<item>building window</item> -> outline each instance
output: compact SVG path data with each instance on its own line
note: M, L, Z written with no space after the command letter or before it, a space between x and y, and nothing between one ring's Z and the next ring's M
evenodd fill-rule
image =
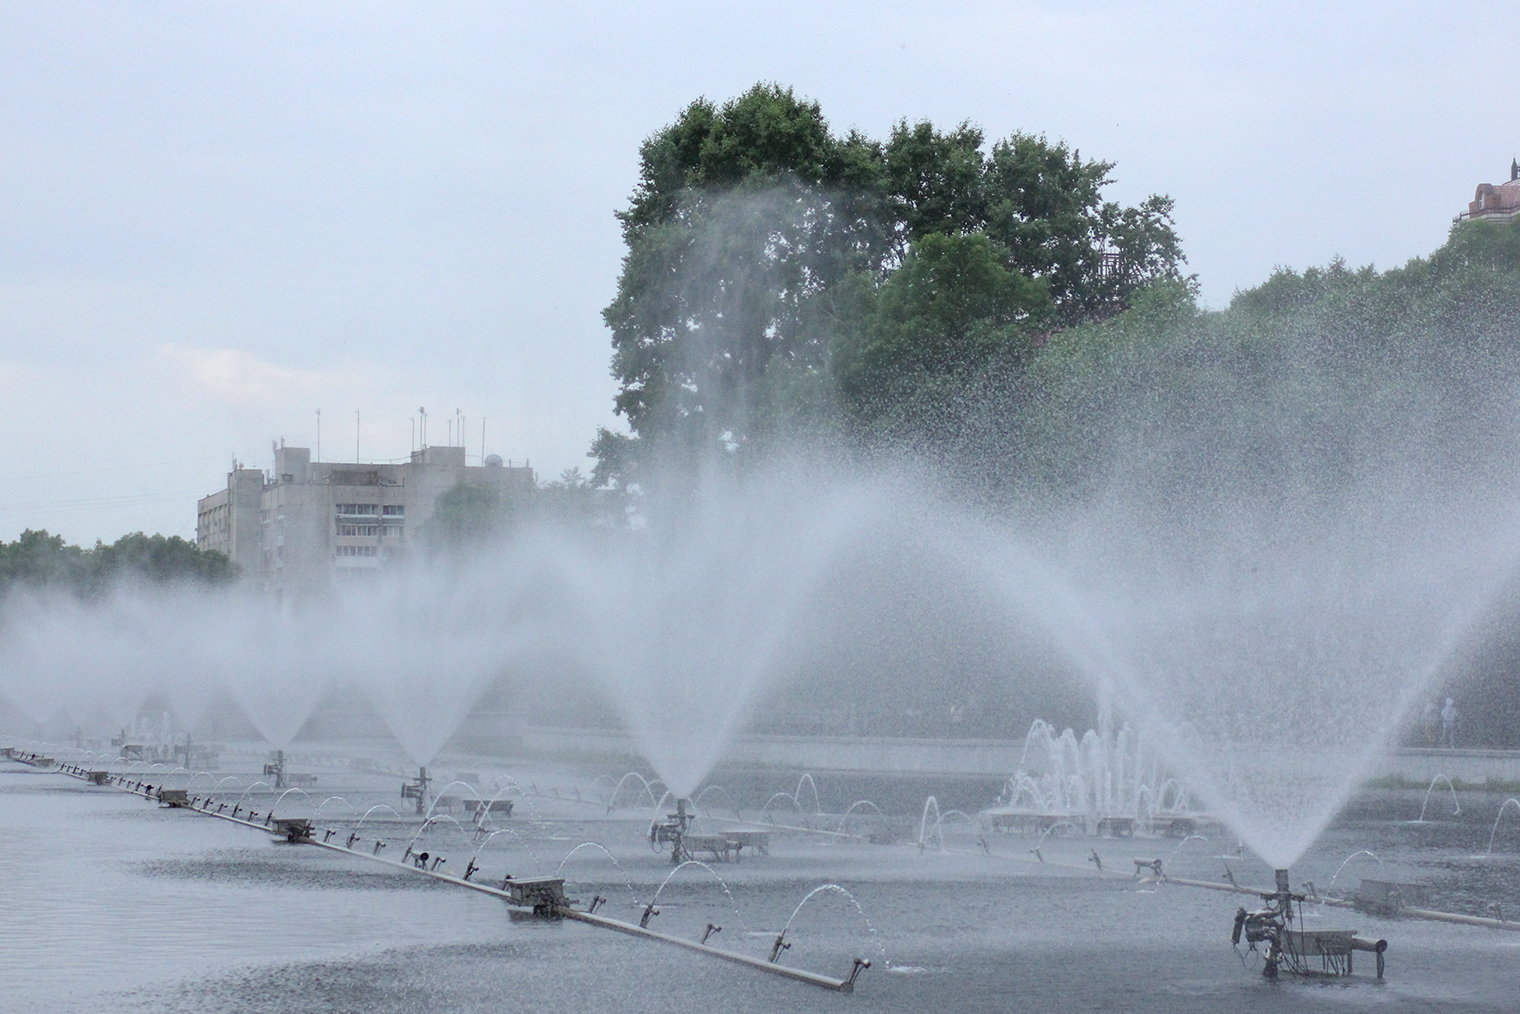
M404 533L404 526L401 524L394 524L388 523L382 526L382 532L383 536L391 538L401 538Z
M382 510L383 515L388 518L400 518L404 516L405 510L404 505L385 505Z
M359 503L338 503L336 507L336 514L341 517L377 517L381 514L379 504Z
M372 546L340 546L335 548L335 556L342 557L378 557L378 547Z

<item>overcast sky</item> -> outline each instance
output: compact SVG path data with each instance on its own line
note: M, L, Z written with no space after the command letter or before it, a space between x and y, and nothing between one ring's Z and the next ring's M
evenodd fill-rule
M492 453L532 463L543 479L580 464L597 424L612 424L608 337L598 314L613 292L622 248L615 218L636 179L638 144L698 95L721 101L767 79L819 100L833 127L883 136L897 119L973 120L993 139L1016 130L1044 133L1117 165L1109 197L1130 203L1156 191L1175 197L1178 227L1207 304L1218 307L1280 265L1323 264L1335 255L1388 268L1437 247L1479 182L1501 182L1520 144L1515 108L1519 30L1503 5L1169 5L1056 3L758 4L729 14L713 4L297 3L70 3L0 2L0 426L0 538L41 526L84 544L139 529L194 537L196 498L223 486L232 459L266 468L272 440L314 445L320 408L324 458L352 460L359 412L359 456L379 460L406 456L418 407L428 408L430 442L443 443L456 410L464 415L469 454Z

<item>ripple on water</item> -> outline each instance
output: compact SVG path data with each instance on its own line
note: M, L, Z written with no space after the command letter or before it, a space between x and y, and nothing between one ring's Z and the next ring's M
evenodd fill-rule
M134 869L143 876L195 881L311 889L413 891L445 890L449 885L434 878L402 875L402 871L322 868L264 857L257 852L220 852L194 858L151 860L134 864Z

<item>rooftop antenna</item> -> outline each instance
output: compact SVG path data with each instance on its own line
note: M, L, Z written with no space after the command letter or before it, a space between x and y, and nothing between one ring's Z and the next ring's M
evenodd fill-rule
M421 438L419 449L425 450L427 446L427 440L426 427L427 417L425 407L419 407Z
M458 438L458 443L462 446L464 442L462 432L462 422L460 410L456 407L455 433Z

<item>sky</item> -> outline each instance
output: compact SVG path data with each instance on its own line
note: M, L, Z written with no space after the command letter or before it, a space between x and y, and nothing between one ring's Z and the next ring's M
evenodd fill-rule
M1206 304L1218 308L1280 267L1346 261L1389 269L1437 247L1479 183L1504 181L1520 143L1513 112L1520 24L1493 4L771 3L761 5L312 2L213 4L0 1L0 427L0 539L41 527L86 545L136 530L194 537L197 498L223 487L232 462L268 468L272 441L316 447L327 461L404 459L424 407L430 443L449 443L457 415L468 453L529 462L544 480L579 465L598 425L613 426L610 339L599 314L614 292L623 247L615 218L636 183L639 144L700 95L722 102L759 81L778 81L819 102L834 129L884 136L899 119L978 123L991 140L1018 131L1044 134L1116 165L1108 197L1130 204L1158 192L1175 198L1177 227Z

